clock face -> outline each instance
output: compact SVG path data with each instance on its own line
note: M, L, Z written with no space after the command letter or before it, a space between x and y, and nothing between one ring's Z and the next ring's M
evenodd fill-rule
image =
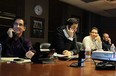
M43 11L42 7L40 5L36 5L34 8L34 11L36 15L41 15Z

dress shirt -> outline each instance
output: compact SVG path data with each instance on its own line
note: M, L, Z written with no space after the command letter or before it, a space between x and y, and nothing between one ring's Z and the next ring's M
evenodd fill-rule
M64 34L66 38L72 41L73 41L73 38L71 37L69 37L68 32L67 34L66 29L63 29Z
M8 38L10 37L6 34L3 36L5 37L0 40L2 44L2 56L5 57L21 57L21 58L25 57L26 52L30 50L34 50L32 46L31 41L27 39L23 39L22 37L18 38L14 37L12 38Z
M91 36L86 36L83 40L83 44L86 51L90 51L96 49L97 50L102 49L102 42L100 42L91 38Z

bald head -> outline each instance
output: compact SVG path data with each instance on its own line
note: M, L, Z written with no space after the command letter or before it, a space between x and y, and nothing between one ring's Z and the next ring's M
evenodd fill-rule
M108 33L104 33L103 36L103 40L108 41L109 39L109 34Z

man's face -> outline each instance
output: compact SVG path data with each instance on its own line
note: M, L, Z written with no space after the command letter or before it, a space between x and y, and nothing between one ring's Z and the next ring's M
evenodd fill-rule
M109 35L108 34L104 34L103 37L104 40L107 41L109 40Z
M78 25L79 24L73 24L73 26L72 24L70 28L75 32L77 31Z
M90 35L92 38L93 39L95 39L98 35L98 31L96 29L92 29L94 30L91 30Z
M16 33L21 36L23 32L24 31L25 31L24 21L21 19L16 19L13 25L13 28Z

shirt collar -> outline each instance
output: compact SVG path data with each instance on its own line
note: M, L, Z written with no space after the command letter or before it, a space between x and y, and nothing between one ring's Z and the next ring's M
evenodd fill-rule
M64 34L68 39L69 36L67 32L66 33L66 29L63 29Z

